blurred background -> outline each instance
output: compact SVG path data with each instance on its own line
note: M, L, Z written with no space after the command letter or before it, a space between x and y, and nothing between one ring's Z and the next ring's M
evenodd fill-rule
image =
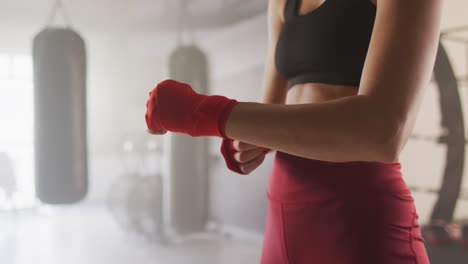
M266 184L273 156L269 156L263 165L248 176L239 176L227 169L219 153L220 139L191 139L176 135L158 137L147 135L144 115L148 92L162 79L172 77L191 82L196 90L209 94L220 94L242 101L260 101L267 33L266 0L180 0L111 0L0 0L0 264L39 263L259 263L266 209ZM412 189L433 263L468 263L468 229L464 223L468 216L468 185L465 166L465 126L468 114L464 111L468 97L468 2L461 0L445 1L440 49L433 82L427 91L413 135L400 158L405 179ZM440 225L430 220L445 219ZM76 162L67 165L68 157Z

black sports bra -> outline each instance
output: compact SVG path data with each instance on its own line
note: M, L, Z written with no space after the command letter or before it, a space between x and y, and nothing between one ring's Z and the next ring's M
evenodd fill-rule
M278 72L289 81L289 87L302 83L321 83L352 86L359 86L362 72L371 37L376 14L376 6L369 0L327 0L317 8L310 12L303 15L298 14L300 0L287 0L285 11L285 21L276 46L275 62Z

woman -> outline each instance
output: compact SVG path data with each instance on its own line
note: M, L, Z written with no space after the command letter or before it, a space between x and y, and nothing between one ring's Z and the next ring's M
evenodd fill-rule
M315 263L326 264L377 263L384 264L429 263L418 225L414 202L401 174L398 157L410 134L425 90L429 83L437 49L442 0L302 0L270 0L268 9L269 43L266 65L263 103L242 103L220 96L208 96L197 94L188 85L169 80L162 82L151 92L147 107L146 119L150 133L162 134L168 131L184 133L194 136L218 136L224 138L222 150L229 168L243 174L250 173L262 163L267 149L277 150L267 192L269 201L261 263Z

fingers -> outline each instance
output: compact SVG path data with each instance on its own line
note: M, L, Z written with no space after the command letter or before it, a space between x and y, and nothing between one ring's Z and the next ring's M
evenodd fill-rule
M161 124L160 119L158 106L157 101L154 97L156 96L156 89L158 88L154 88L149 94L150 98L147 100L146 107L145 119L148 133L155 135L162 135L167 133L167 132L163 127Z
M248 174L254 170L259 166L261 165L265 158L265 155L263 154L257 157L253 160L249 162L241 164L239 166L240 169L243 173Z
M239 140L234 140L233 142L233 146L236 151L247 151L258 148L258 146L253 145L243 142L237 141Z
M244 174L248 174L254 170L264 161L266 153L265 148L260 147L250 144L236 140L232 141L232 147L233 149L231 154L234 161L238 163L238 167Z
M153 135L163 135L167 133L167 131L165 130L151 131L153 130L147 129L147 132Z
M262 155L263 153L264 155L264 149L262 148L257 147L251 150L235 152L234 155L234 159L239 163L245 163L249 162Z

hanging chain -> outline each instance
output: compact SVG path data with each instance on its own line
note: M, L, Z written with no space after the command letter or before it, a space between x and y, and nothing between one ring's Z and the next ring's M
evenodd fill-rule
M190 0L179 0L179 9L177 21L176 32L177 45L180 46L182 43L182 36L184 32L187 32L189 37L189 44L193 44L194 40L194 36L193 29L188 22L186 21L191 22L191 18L190 13L188 10L188 1Z
M62 0L56 0L54 5L51 11L49 18L47 22L47 25L52 25L59 11L61 11L62 15L65 25L66 28L69 28L71 24L70 21L70 17L69 19L68 13L66 9L63 4Z

